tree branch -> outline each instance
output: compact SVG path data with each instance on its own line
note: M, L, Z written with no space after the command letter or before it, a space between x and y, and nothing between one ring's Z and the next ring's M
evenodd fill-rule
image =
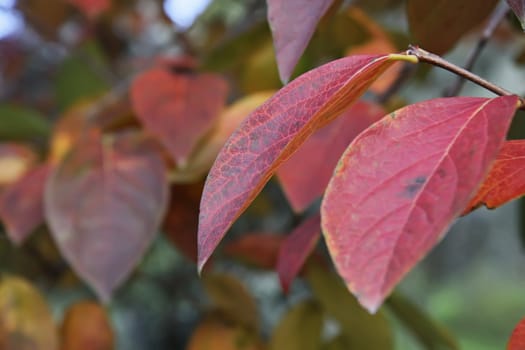
M468 57L464 68L469 71L471 71L477 59L501 22L506 16L510 9L505 1L501 1L492 14L484 30L475 47L471 52ZM464 85L465 79L458 75L454 84L444 91L444 96L457 96Z
M416 56L419 61L431 64L447 70L484 88L500 96L517 95L516 94L494 84L465 69L455 65L452 63L447 61L439 56L424 50L416 46L410 45L408 51L407 49L406 54ZM520 97L520 109L525 105L525 101Z

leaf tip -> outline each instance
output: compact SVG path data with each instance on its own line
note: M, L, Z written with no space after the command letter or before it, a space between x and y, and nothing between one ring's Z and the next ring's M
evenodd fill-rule
M282 70L279 66L279 76L281 81L283 85L285 85L289 82L291 74L292 73L288 71L290 70L286 70L286 72L283 68Z
M383 302L383 298L381 296L371 297L361 296L357 296L357 298L360 304L372 315L377 313Z
M201 249L198 249L197 269L197 274L198 272L199 277L202 277L202 273L206 263L208 262L210 255L202 252Z

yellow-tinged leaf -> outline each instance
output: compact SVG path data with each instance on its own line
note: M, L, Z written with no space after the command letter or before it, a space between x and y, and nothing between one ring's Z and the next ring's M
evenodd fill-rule
M358 304L357 300L350 293L337 275L333 272L324 270L318 265L311 264L307 266L306 277L314 294L327 313L333 317L340 323L342 336L349 349L379 349L383 350L394 349L393 338L390 326L383 312L379 311L374 315L370 314Z
M208 317L197 326L191 337L186 350L263 350L264 348L260 340L253 333L248 331L240 325L233 325L216 318L217 317Z
M317 350L321 344L321 335L324 317L322 307L316 302L311 300L299 303L293 306L284 316L274 330L269 345L269 350Z
M56 124L53 133L50 143L50 162L57 165L71 149L76 142L85 134L89 127L89 124L86 116L91 106L92 102L80 102L69 108Z
M240 82L242 90L246 93L252 93L258 91L278 88L282 86L277 69L277 64L275 60L275 52L272 42L269 40L263 44L247 58L246 64L245 68L240 76Z
M34 164L36 162L37 156L30 148L24 145L11 143L0 144L0 187L7 186L15 182L23 176Z
M50 311L44 299L35 288L26 281L17 277L3 277L0 283L0 345L2 350L54 350L58 349L58 342L57 331Z
M344 335L338 335L338 336L334 338L322 345L321 350L346 350L348 349L348 345L346 343Z
M242 283L234 277L223 273L219 274L210 273L203 276L203 281L204 285L214 305L214 308L219 311L222 315L230 321L241 325L250 330L259 330L259 315L256 302Z

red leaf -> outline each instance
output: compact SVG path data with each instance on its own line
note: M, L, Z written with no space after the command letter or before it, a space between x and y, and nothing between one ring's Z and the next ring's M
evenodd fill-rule
M285 292L288 292L290 284L300 271L306 260L315 247L319 239L321 232L320 224L321 220L320 215L316 214L303 222L285 239L281 247L277 261L277 270L282 287Z
M525 30L525 0L506 0L509 6L510 6L514 13L517 17L522 25L522 26Z
M328 183L339 158L350 142L372 123L384 116L385 112L381 107L364 101L359 101L336 120L313 134L276 172L285 194L295 212L303 212L314 200L322 195Z
M225 104L228 91L228 87L224 79L214 74L203 74L181 73L172 72L166 68L154 68L138 76L134 81L131 88L131 98L134 109L146 129L161 140L179 166L184 168L188 158L200 139L213 127L215 121Z
M7 188L0 196L0 216L6 228L7 233L12 242L16 244L20 244L44 221L43 204L43 196L45 185L51 168L48 164L44 164L31 170L22 176L18 181Z
M376 311L384 299L407 272L430 250L444 234L453 219L459 215L482 180L504 141L505 136L516 107L517 96L506 96L492 99L467 97L461 98L436 99L408 106L387 116L372 126L355 139L343 155L327 188L321 211L323 232L331 255L340 274L362 305L372 312Z
M68 0L68 2L77 7L86 17L90 18L94 18L106 11L111 7L111 0Z
M523 173L525 166L525 140L516 140L514 141L506 141L503 145L489 173L476 194L467 207L465 214L484 204L487 208L493 209L502 205L525 194L525 177Z
M158 152L154 147L132 134L122 134L110 139L103 139L98 135L78 144L50 176L45 193L45 202L46 216L54 237L62 254L80 276L89 283L103 300L107 301L113 291L129 274L145 252L155 235L167 203L168 191L165 166Z
M290 156L313 132L332 121L355 101L378 76L396 60L410 58L402 55L384 55L380 56L352 56L328 63L301 76L286 86L248 116L230 138L219 154L208 176L201 201L198 240L199 257L198 262L199 270L203 266L228 229L261 190L280 164Z
M268 21L272 32L273 38L281 81L286 82L289 80L294 68L312 36L319 21L329 8L334 0L317 0L306 4L301 0L267 0L268 12Z
M276 265L277 258L284 236L272 234L253 233L249 234L246 234L235 240L227 244L223 252L228 255L260 268L269 269L273 269Z
M507 345L507 350L524 350L525 348L525 319L522 319L517 325L513 331Z

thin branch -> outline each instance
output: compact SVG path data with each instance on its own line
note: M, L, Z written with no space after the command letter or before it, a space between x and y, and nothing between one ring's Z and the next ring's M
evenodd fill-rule
M471 71L477 59L499 25L506 16L510 10L510 9L506 2L502 1L496 8L492 14L485 28L474 49L470 53L464 67L466 70ZM464 85L465 79L460 76L458 76L455 82L452 86L445 90L444 96L457 96Z
M407 49L406 54L416 56L419 61L434 65L449 71L468 80L500 96L517 95L516 94L494 84L465 69L455 65L447 61L439 56L424 50L416 46L410 45L408 51ZM520 103L522 107L525 103L520 97Z

